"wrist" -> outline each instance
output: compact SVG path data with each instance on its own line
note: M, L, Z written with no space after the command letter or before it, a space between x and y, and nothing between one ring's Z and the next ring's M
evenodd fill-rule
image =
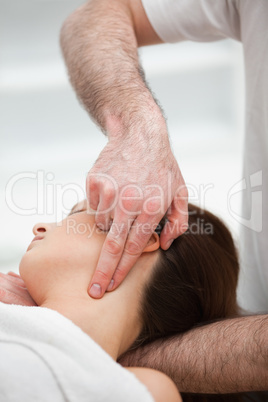
M161 111L155 103L153 106L147 105L147 107L133 112L129 110L121 116L111 115L109 114L106 119L105 129L110 143L114 143L117 144L125 141L130 142L134 145L139 143L141 138L145 144L155 146L157 147L158 142L161 143L169 144L169 139L167 127L165 119Z

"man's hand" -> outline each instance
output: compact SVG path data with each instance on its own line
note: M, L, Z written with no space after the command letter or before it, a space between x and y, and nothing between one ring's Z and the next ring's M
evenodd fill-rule
M107 144L87 178L87 193L91 208L97 211L95 219L98 226L102 229L109 231L103 246L96 270L90 285L90 295L97 298L102 297L105 291L115 289L123 280L135 263L145 247L152 233L163 216L167 213L167 221L160 237L161 247L166 250L175 238L184 232L188 226L187 190L177 163L172 153L167 136L156 136L141 137L136 141L135 136L113 139ZM160 129L165 130L165 124Z
M161 247L168 248L171 241L187 229L187 193L182 176L170 148L165 120L159 107L148 87L138 56L137 47L162 42L148 20L146 13L140 0L91 0L80 7L66 20L61 31L61 46L68 69L70 79L79 99L94 120L108 136L109 142L102 152L87 179L87 194L91 207L97 211L96 222L103 229L109 229L110 221L114 220L105 242L91 286L90 295L97 298L102 297L105 291L115 289L121 282L142 252L155 227L168 210L168 222L161 237Z
M20 276L12 272L10 272L7 274L0 273L0 302L8 304L13 304L27 306L36 306L36 304L29 294L27 289L23 281Z

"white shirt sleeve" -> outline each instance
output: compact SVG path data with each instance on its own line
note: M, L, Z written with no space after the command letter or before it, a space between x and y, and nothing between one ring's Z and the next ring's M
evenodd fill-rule
M185 40L208 42L223 39L227 37L232 38L237 40L241 40L240 27L240 22L239 13L237 7L237 0L141 0L148 18L154 29L160 38L165 42L177 42Z

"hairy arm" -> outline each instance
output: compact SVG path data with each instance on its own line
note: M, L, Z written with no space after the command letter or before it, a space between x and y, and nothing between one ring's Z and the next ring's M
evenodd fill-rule
M194 329L184 334L164 340L162 339L142 347L121 357L120 363L126 365L148 367L164 372L175 382L180 392L193 393L230 393L268 390L268 315L260 315L224 320Z
M140 0L91 0L77 10L65 21L61 33L61 44L71 82L80 100L90 115L108 137L108 142L87 177L87 195L91 206L96 212L96 223L101 229L109 230L91 285L95 284L90 293L94 297L102 297L109 284L112 291L119 285L140 256L156 226L168 210L168 220L160 238L162 248L167 249L171 241L187 229L188 214L187 201L187 190L177 163L171 151L165 119L161 110L146 84L142 68L139 63L137 47L141 45L157 43L161 42L148 20ZM145 224L148 228L143 230Z
M65 22L61 31L61 45L68 69L71 82L79 98L91 116L109 136L116 135L118 126L129 131L133 126L137 128L137 120L138 116L147 122L146 113L153 112L163 126L164 122L161 113L145 83L142 69L139 63L137 50L138 40L142 41L144 20L146 17L145 13L141 14L135 5L133 10L132 2L124 0L91 0L74 12ZM149 35L150 42L161 42L151 27ZM136 37L135 22L137 16L142 17L142 21L137 29L138 33Z

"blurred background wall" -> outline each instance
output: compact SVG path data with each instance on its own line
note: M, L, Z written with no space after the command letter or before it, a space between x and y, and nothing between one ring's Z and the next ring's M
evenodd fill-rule
M0 0L0 103L1 107L0 130L1 143L0 148L0 271L17 270L19 261L33 236L31 230L34 223L59 219L62 211L66 213L78 199L84 199L86 175L106 142L106 138L92 122L77 100L68 80L59 45L59 32L64 19L84 1L76 0ZM226 220L234 235L238 240L238 226L236 217L240 210L240 193L231 196L233 186L242 179L244 81L242 48L239 43L229 40L206 44L185 42L180 44L155 46L141 49L140 54L148 82L163 108L167 117L172 146L189 189L190 200L212 210Z

